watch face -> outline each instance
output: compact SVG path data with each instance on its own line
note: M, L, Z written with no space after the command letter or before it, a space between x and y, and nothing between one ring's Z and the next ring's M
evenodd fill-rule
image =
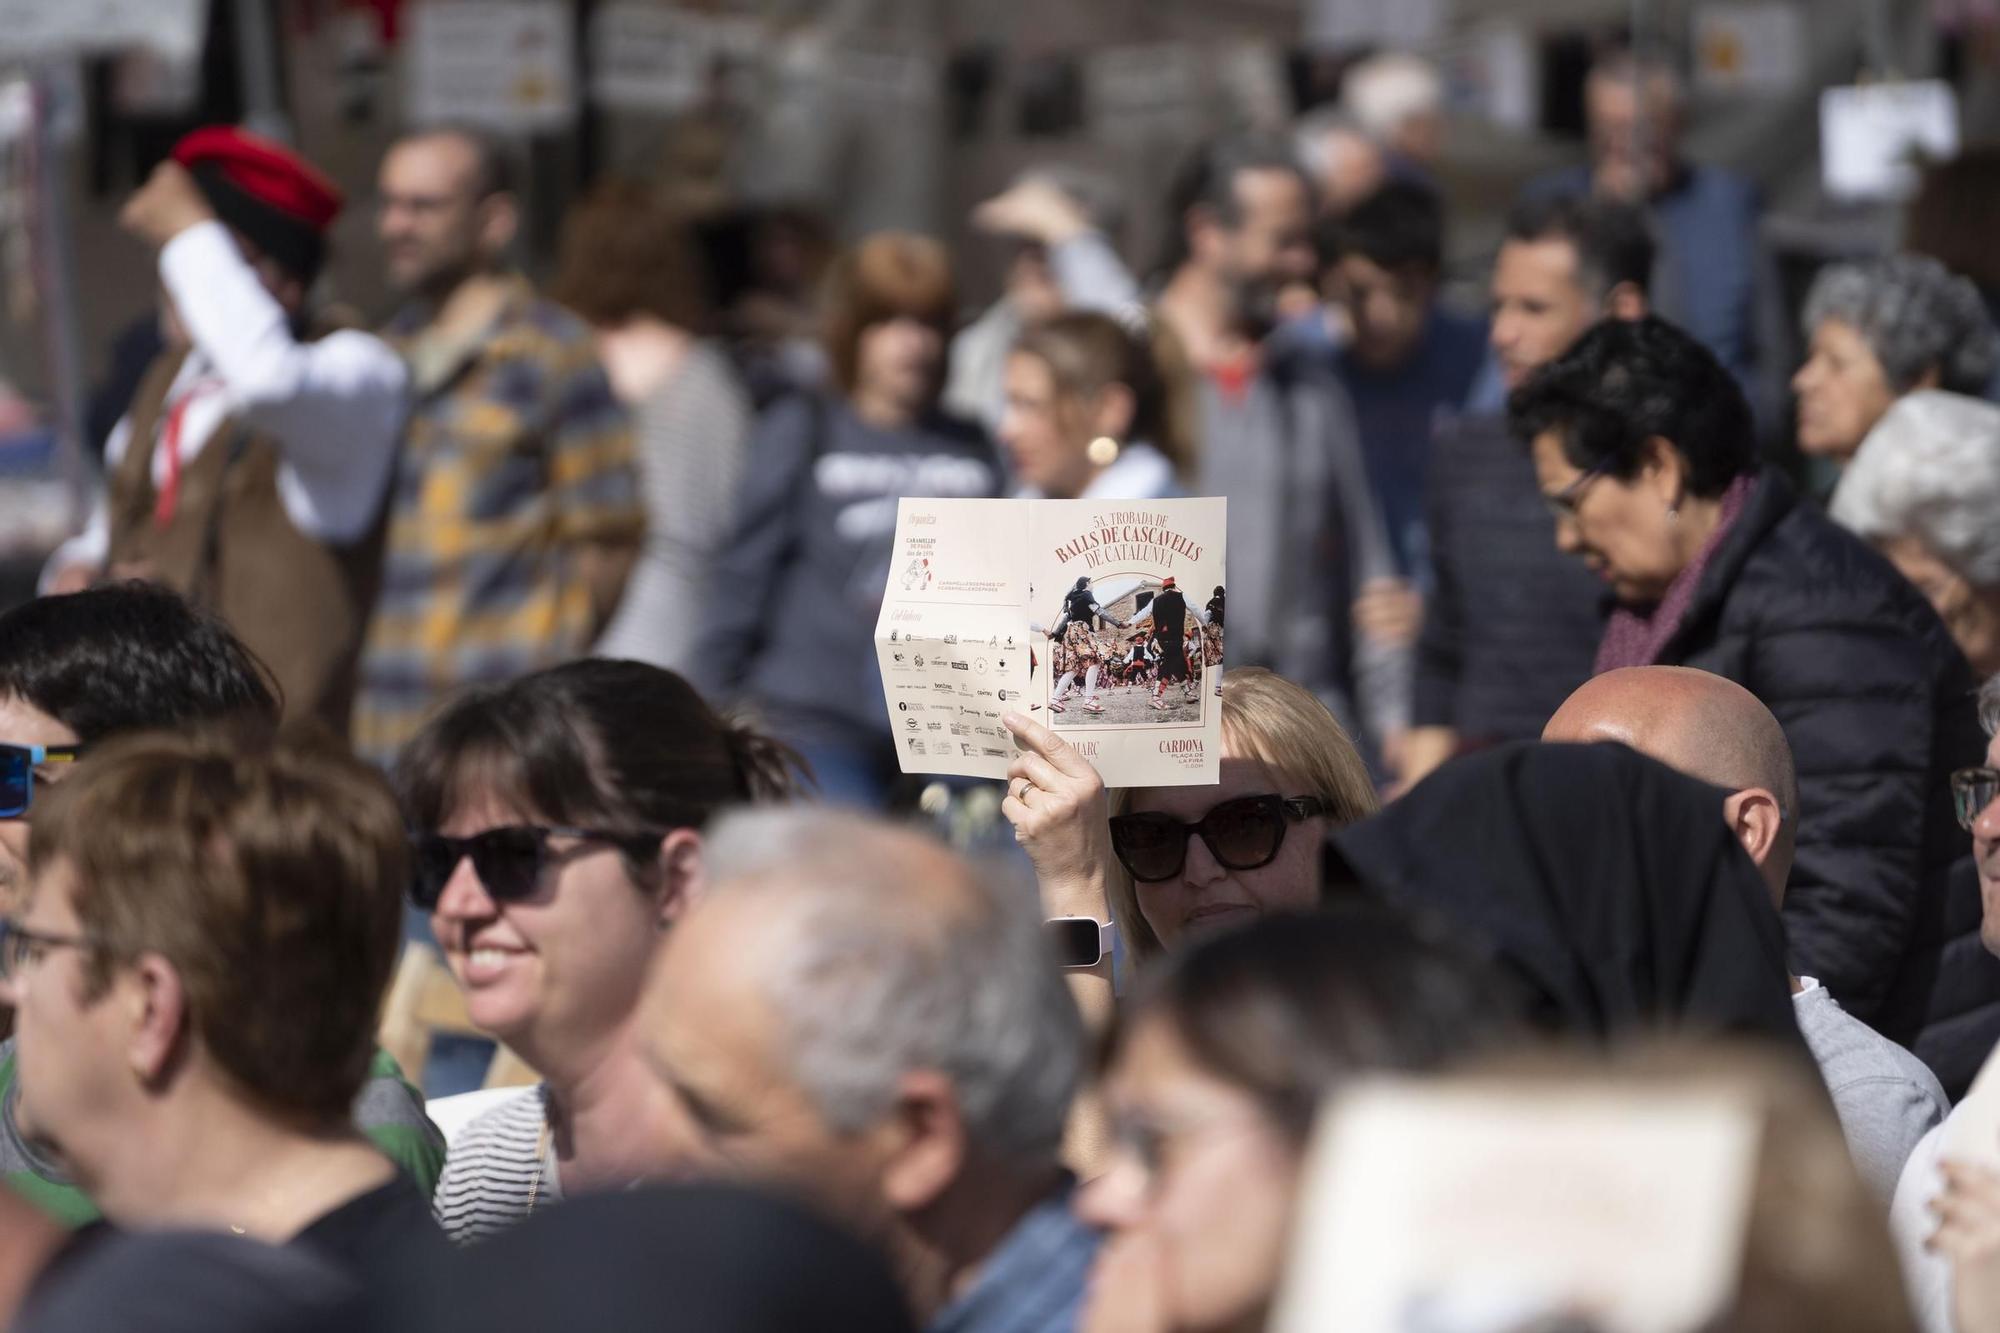
M1060 966L1078 968L1096 966L1101 960L1101 924L1091 917L1049 919L1044 925Z

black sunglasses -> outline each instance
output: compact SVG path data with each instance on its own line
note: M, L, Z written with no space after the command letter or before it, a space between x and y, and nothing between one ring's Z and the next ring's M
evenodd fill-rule
M1215 860L1228 869L1240 871L1258 869L1274 860L1282 845L1289 824L1327 813L1329 807L1317 797L1268 794L1235 798L1216 805L1191 824L1163 812L1138 812L1114 816L1109 821L1113 853L1136 882L1159 882L1177 877L1184 867L1189 837L1199 832Z
M82 755L84 747L77 745L55 746L27 746L12 744L0 744L0 818L14 818L25 814L32 803L35 787L35 769L42 765L74 763Z
M516 902L533 895L547 868L560 853L551 853L547 841L558 836L611 845L635 859L655 855L662 834L618 832L569 826L520 826L497 827L469 837L457 838L434 832L412 833L414 856L412 899L419 908L434 912L445 887L461 862L469 857L486 894L496 902Z
M1949 776L1956 817L1962 827L1970 832L1979 814L2000 797L2000 772L1990 767L1974 767L1955 771Z

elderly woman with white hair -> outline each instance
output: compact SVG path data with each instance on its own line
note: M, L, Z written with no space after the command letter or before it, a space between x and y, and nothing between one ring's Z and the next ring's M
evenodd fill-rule
M1925 256L1895 255L1866 262L1833 264L1820 273L1808 294L1802 324L1811 345L1807 359L1791 381L1798 398L1797 440L1801 451L1845 465L1891 405L1910 391L1933 388L1970 396L1982 393L2000 359L2000 344L1976 286Z
M1973 667L1983 677L2000 671L2000 522L2000 407L1957 393L1923 389L1901 398L1883 414L1850 462L1832 499L1834 519L1874 544L1928 598Z

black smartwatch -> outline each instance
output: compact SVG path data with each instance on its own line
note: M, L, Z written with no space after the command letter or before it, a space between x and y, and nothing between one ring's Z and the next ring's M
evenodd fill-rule
M1114 956L1117 935L1115 923L1099 921L1090 917L1059 917L1046 920L1045 927L1059 965L1068 969L1086 969L1095 967Z

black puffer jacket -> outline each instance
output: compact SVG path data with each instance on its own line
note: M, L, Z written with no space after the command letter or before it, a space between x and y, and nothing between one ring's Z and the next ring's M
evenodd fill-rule
M1977 882L1952 867L1969 855L1969 840L1954 821L1948 784L1951 769L1980 762L1984 745L1975 714L1975 682L1968 664L1927 602L1881 556L1798 497L1783 477L1766 471L1710 562L1687 614L1660 660L1712 671L1743 684L1769 707L1782 725L1794 753L1800 788L1797 860L1784 910L1793 968L1820 980L1847 1010L1925 1057L1954 1097L2000 1034L2000 964L1979 947Z

